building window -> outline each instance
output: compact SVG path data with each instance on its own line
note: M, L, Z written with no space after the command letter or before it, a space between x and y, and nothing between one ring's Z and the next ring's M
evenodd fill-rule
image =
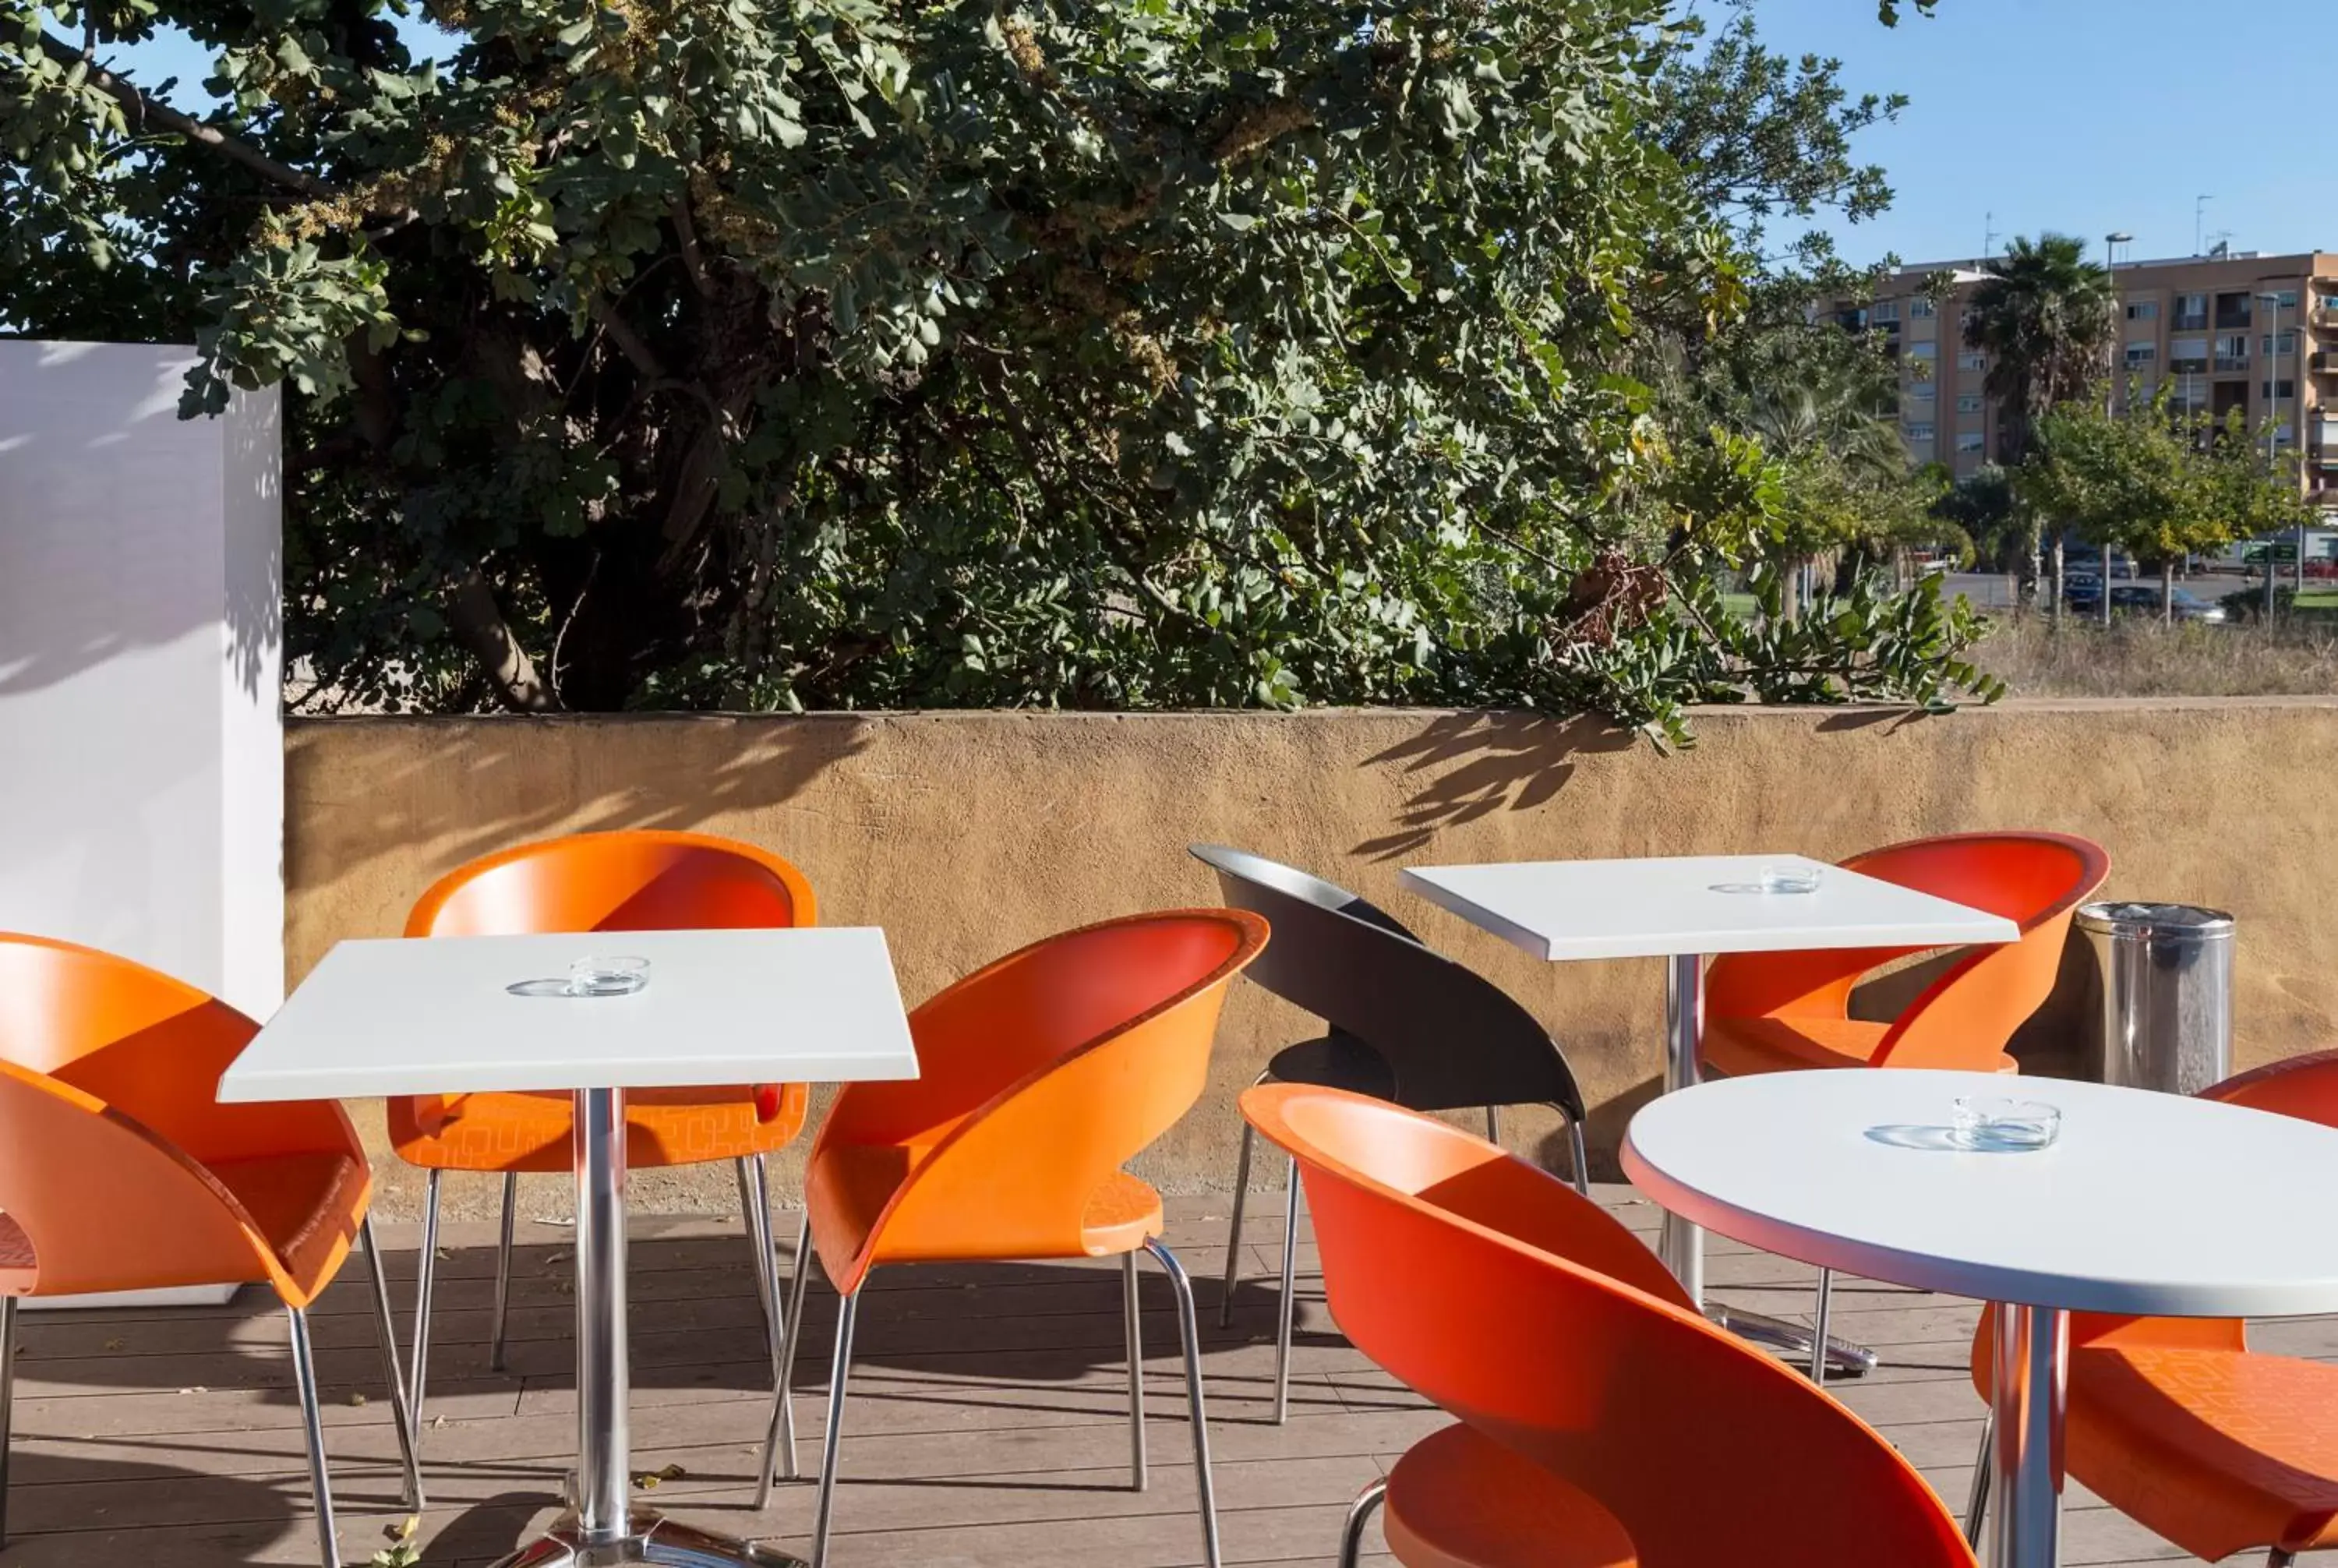
M1900 306L1897 300L1878 301L1868 312L1868 320L1871 325L1899 322L1900 318Z
M1936 305L1931 299L1920 297L1911 300L1909 309L1909 315L1911 319L1929 319L1936 317Z
M2125 351L2126 364L2129 369L2137 369L2156 364L2157 355L2156 345L2151 342L2128 342Z
M2249 338L2245 333L2218 336L2214 342L2214 369L2219 372L2245 371L2248 368Z
M2294 289L2270 290L2274 294L2276 309L2293 310L2297 308L2299 298L2298 290Z
M2215 298L2215 326L2220 328L2242 328L2249 325L2252 318L2253 296L2247 291L2219 292Z
M2176 296L2173 303L2175 330L2203 329L2208 326L2208 311L2207 296L2204 293L2188 293Z
M2149 320L2157 318L2159 309L2158 302L2155 300L2131 300L2126 304L2126 318L2131 321Z
M2176 376L2170 385L2170 408L2178 413L2195 413L2206 411L2210 405L2211 396L2210 384L2203 374L2182 374Z
M2260 380L2258 396L2262 399L2278 398L2285 401L2295 397L2295 385L2293 380L2283 379L2276 382Z
M1910 422L1905 427L1906 438L1911 442L1931 442L1935 437L1935 425L1929 420Z
M2206 338L2179 338L2169 342L2169 369L2180 373L2205 373L2208 368L2209 347Z
M1960 394L1957 400L1957 411L1960 414L1970 414L1984 412L1985 400L1983 396L1979 394Z
M2260 336L2260 350L2268 355L2289 356L2296 352L2297 343L2297 333L2293 329L2284 329L2276 336L2273 334L2264 334Z
M1905 351L1911 358L1923 360L1931 360L1937 358L1938 345L1933 341L1917 341L1908 345Z
M1980 432L1960 432L1956 437L1955 451L1960 454L1979 453L1985 450L1986 442L1984 434Z
M1936 385L1929 380L1914 382L1906 388L1906 396L1911 400L1928 403L1934 401L1937 394Z
M1962 354L1958 358L1958 369L1964 371L1981 371L1986 369L1987 364L1986 353L1976 351Z

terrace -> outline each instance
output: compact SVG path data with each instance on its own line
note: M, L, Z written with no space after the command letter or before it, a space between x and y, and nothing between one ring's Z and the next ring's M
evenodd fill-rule
M1126 1490L1118 1294L1108 1263L899 1271L864 1311L836 1561L841 1568L935 1562L1007 1568L1170 1568L1198 1563L1175 1342L1164 1289L1146 1298L1154 1475L1147 1494ZM168 1568L313 1563L299 1424L273 1303L251 1292L218 1311L60 1315L27 1328L20 1357L8 1563L34 1568L115 1561ZM1227 1563L1328 1563L1349 1499L1410 1445L1448 1420L1347 1347L1324 1313L1305 1246L1292 1417L1282 1428L1265 1421L1279 1225L1268 1194L1257 1204L1233 1330L1214 1328L1226 1211L1223 1197L1174 1200L1169 1239L1203 1280L1208 1391ZM509 1375L486 1369L493 1230L473 1223L447 1233L420 1561L438 1568L483 1568L555 1514L575 1440L569 1230L532 1224L520 1236ZM801 1549L809 1519L810 1485L781 1486L766 1514L748 1510L769 1383L735 1220L645 1220L635 1228L635 1469L664 1478L648 1500L684 1519ZM1839 1279L1834 1311L1839 1331L1886 1351L1889 1366L1834 1389L1961 1507L1983 1412L1966 1373L1975 1307L1891 1285ZM355 1268L319 1306L321 1376L344 1511L343 1553L362 1564L398 1518L396 1458ZM2063 1562L2097 1568L2194 1562L2074 1486L2068 1503ZM1709 1268L1715 1298L1792 1318L1807 1310L1812 1270L1715 1238ZM831 1299L821 1287L810 1309L799 1402L806 1455L816 1453ZM2307 1318L2258 1328L2265 1348L2327 1360L2338 1348L2338 1321ZM1659 1212L1624 1184L1600 1184L1600 1202L1650 1238ZM388 1228L394 1295L408 1298L415 1230Z

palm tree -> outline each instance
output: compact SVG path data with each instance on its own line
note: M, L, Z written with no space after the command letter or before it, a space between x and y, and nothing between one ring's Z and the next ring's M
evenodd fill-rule
M1983 263L1988 277L1974 288L1968 302L1965 329L1966 345L1989 355L1983 386L1999 407L1999 459L2008 468L2019 466L2030 451L2037 422L2048 409L2083 395L2105 370L2117 338L2117 298L2108 269L2086 260L2082 240L2046 231L2035 242L2017 236L2002 255ZM2063 551L2058 530L2053 553L2054 613L2062 612Z
M2103 372L2117 335L2117 298L2109 270L2086 259L2083 240L2048 231L2034 241L2017 237L2001 256L1983 264L1988 276L1970 295L1965 329L1966 345L1990 356L1983 387L1999 407L2000 462L2017 467L2028 454L2036 421L2047 409L2084 394Z

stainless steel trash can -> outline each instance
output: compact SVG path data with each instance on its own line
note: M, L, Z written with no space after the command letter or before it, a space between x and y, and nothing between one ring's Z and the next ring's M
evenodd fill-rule
M2140 902L2105 902L2082 906L2075 918L2091 950L2101 993L2101 1023L2096 1066L2103 1083L2188 1094L2229 1076L2232 1049L2233 917L2222 911L2182 905Z

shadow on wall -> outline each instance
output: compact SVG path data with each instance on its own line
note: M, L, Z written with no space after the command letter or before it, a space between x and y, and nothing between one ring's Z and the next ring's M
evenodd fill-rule
M820 774L866 750L874 725L859 714L818 715L780 726L712 714L693 718L665 714L648 719L675 738L660 768L642 767L634 748L615 753L637 760L613 776L599 769L597 735L636 720L624 717L398 719L359 718L303 720L287 750L289 814L302 825L288 844L287 877L290 898L338 883L372 861L424 848L437 875L480 856L553 834L631 829L691 830L719 816L781 805L802 792ZM329 750L300 745L300 733L318 734L332 730ZM399 888L399 911L424 888Z
M1384 861L1402 857L1431 842L1439 832L1503 809L1525 810L1547 803L1573 775L1582 756L1627 750L1636 736L1593 716L1580 716L1563 720L1510 713L1461 712L1439 718L1406 740L1365 759L1365 768L1400 762L1405 774L1427 776L1399 810L1395 831L1357 844L1351 853Z

